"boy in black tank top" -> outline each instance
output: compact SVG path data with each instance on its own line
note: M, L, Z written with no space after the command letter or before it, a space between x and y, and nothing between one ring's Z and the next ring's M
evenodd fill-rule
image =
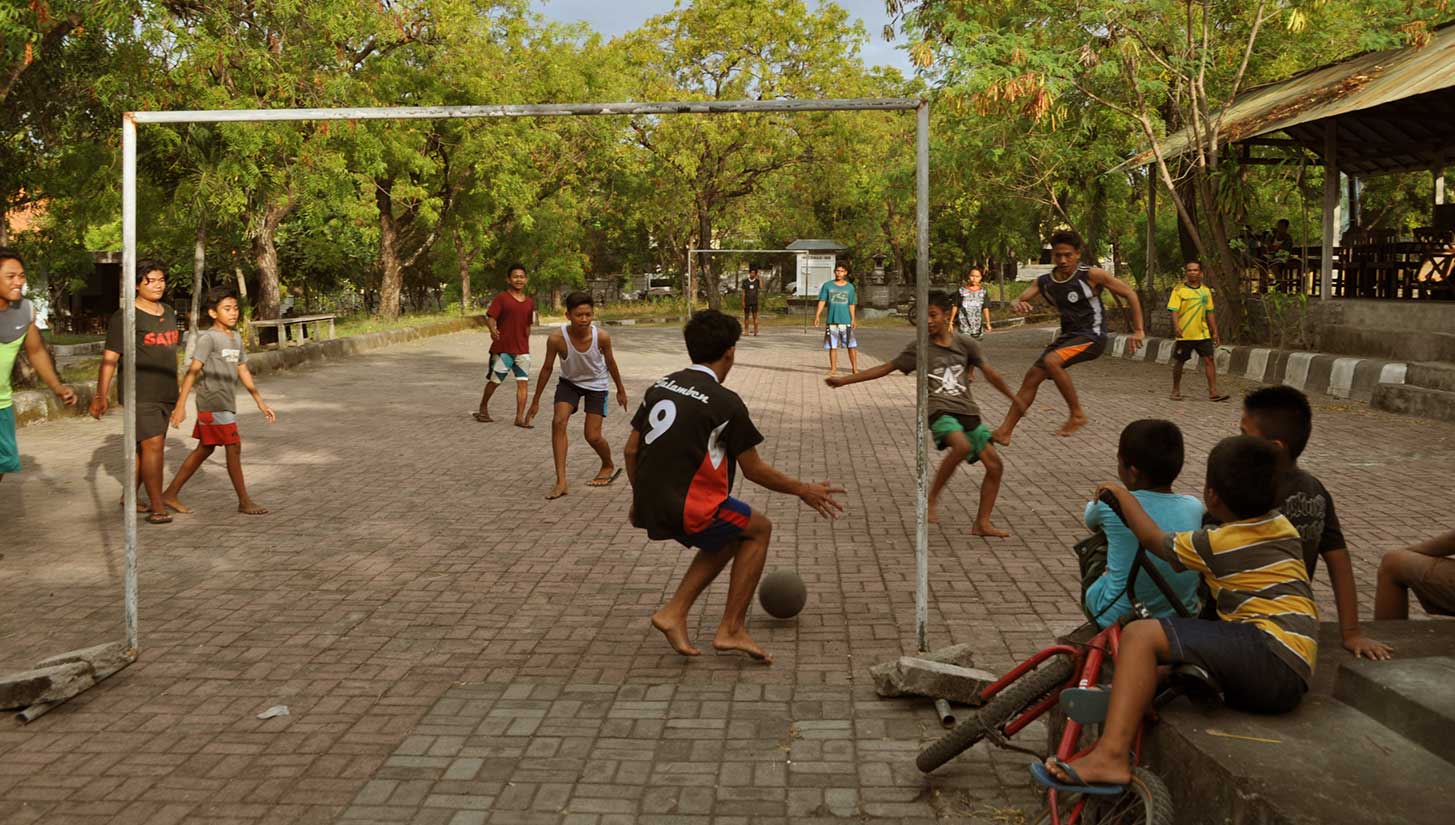
M761 282L758 265L750 265L748 278L743 282L744 333L747 333L751 324L751 335L757 336L759 329L759 297L761 289Z
M1017 394L1022 405L1012 407L1000 427L992 435L996 443L1009 446L1015 426L1034 400L1040 384L1049 377L1056 385L1068 405L1069 417L1056 434L1066 438L1089 422L1067 370L1071 365L1095 359L1105 350L1106 326L1100 295L1104 287L1125 300L1131 307L1133 331L1128 350L1134 353L1144 340L1143 319L1137 295L1131 288L1104 270L1080 263L1083 241L1075 231L1063 230L1053 234L1050 239L1054 268L1052 272L1042 276L1025 291L1012 307L1021 314L1030 313L1032 299L1041 296L1060 313L1061 332L1027 373Z

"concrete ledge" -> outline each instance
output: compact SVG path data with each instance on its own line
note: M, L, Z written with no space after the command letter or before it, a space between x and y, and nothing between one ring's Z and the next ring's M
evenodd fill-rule
M453 320L402 329L383 331L309 343L280 350L270 350L248 354L248 365L254 375L308 364L338 359L413 340L458 332L486 326L485 315L476 315ZM78 401L74 407L63 407L48 390L21 390L14 393L14 408L18 427L62 417L83 415L97 389L94 381L74 383L70 385L77 393Z
M1238 376L1261 383L1287 384L1309 393L1322 393L1333 397L1370 402L1381 385L1404 385L1409 367L1405 362L1237 345L1225 345L1217 348L1214 360L1218 373ZM1127 348L1128 334L1110 333L1108 345L1108 356L1166 364L1171 363L1175 340L1148 336L1143 346L1136 354L1129 354ZM1186 361L1185 370L1193 370L1199 367L1199 359L1195 357ZM1047 334L1053 339L1059 330L1050 327Z
M1376 389L1370 402L1373 407L1390 412L1448 421L1455 421L1455 392L1432 389L1425 387L1401 384L1379 384Z

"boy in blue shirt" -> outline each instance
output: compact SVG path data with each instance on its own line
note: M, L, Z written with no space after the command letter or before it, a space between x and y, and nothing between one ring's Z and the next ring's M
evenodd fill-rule
M816 328L827 309L826 329L824 347L829 353L829 376L837 375L837 352L839 348L847 349L852 373L857 373L857 343L854 335L857 324L856 310L857 298L855 287L848 280L848 267L839 263L834 269L834 281L824 283L820 289L814 323Z
M1161 530L1172 534L1200 529L1204 508L1197 498L1173 493L1170 486L1180 473L1184 462L1184 440L1180 429L1172 421L1149 419L1131 422L1121 433L1118 450L1118 477ZM1080 556L1084 607L1087 617L1104 629L1131 614L1131 599L1124 593L1139 544L1137 538L1107 505L1094 500L1086 505L1084 520L1086 527L1103 531L1107 539L1106 550ZM1175 572L1167 562L1150 553L1145 556L1174 591L1189 614L1196 615L1199 609L1198 585L1200 576L1194 571ZM1138 575L1136 594L1154 617L1170 617L1178 614L1148 575Z

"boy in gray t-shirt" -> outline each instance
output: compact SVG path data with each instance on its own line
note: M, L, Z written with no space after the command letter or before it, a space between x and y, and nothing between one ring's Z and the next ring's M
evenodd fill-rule
M247 390L269 424L276 420L275 413L263 400L246 365L245 345L235 329L240 316L240 305L236 294L226 288L216 288L207 295L207 311L213 322L212 328L196 331L193 356L180 389L180 396L169 423L177 429L185 418L185 401L195 386L198 418L192 434L200 443L183 463L162 497L166 505L179 513L192 512L178 498L179 491L219 445L224 447L228 472L239 499L239 512L260 515L269 512L249 497L245 487L241 464L241 441L236 422L236 389L239 382Z
M982 463L987 473L981 487L979 506L971 534L981 536L1008 537L1009 533L991 525L990 518L1003 474L1003 464L991 441L991 430L981 422L980 412L971 395L970 386L975 368L979 368L990 383L1017 407L1021 404L1000 375L988 364L974 338L954 332L951 321L955 304L955 297L940 291L931 291L926 319L930 338L927 356L929 394L927 410L930 431L939 450L950 450L938 469L929 494L929 520L937 523L937 499L960 463ZM918 368L917 344L913 342L893 361L853 375L827 378L826 383L834 389L849 384L881 378L897 371L908 373Z

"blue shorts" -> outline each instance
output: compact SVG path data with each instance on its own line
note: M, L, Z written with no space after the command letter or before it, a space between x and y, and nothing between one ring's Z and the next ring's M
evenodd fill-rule
M1226 705L1232 709L1253 713L1277 714L1293 710L1308 688L1300 675L1272 651L1269 636L1252 624L1188 618L1160 618L1160 622L1168 640L1172 661L1200 665L1216 680L1224 695Z
M0 474L17 473L21 471L21 466L16 433L16 420L12 406L0 410Z
M739 540L741 534L747 527L752 514L751 507L744 502L729 496L720 504L711 525L702 531L681 536L674 539L682 545L708 551L716 551Z

